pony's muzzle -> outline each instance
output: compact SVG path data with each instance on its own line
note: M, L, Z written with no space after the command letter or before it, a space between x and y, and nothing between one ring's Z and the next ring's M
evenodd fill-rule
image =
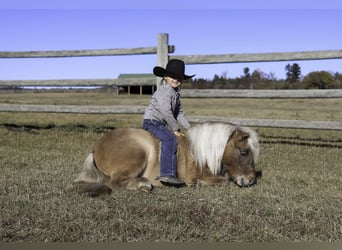
M249 187L255 185L257 183L257 179L256 177L252 178L248 178L248 177L241 175L240 175L236 177L235 183L240 187Z
M236 177L234 182L240 187L250 187L256 184L257 184L257 179L261 178L262 176L262 171L259 170L255 172L255 175L239 175Z

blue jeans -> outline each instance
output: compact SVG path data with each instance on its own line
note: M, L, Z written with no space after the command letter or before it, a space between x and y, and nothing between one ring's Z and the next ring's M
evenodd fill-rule
M143 128L161 140L161 145L160 168L160 176L170 176L177 177L177 152L178 142L176 136L161 122L156 120L152 120L144 119L143 124Z

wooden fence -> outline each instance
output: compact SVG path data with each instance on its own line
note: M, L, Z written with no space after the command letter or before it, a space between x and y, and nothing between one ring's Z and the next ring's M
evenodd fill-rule
M89 105L85 106L77 105L34 105L12 104L0 104L0 112L28 112L51 113L76 113L99 114L142 114L147 106L132 105L130 106L115 105L117 106L107 106ZM342 122L309 121L299 120L285 120L263 119L254 119L232 118L213 116L188 116L189 121L194 123L209 122L224 122L242 125L243 126L263 127L284 128L311 129L338 130L342 130Z
M165 67L169 59L176 58L183 60L187 64L203 64L255 62L289 61L335 59L342 59L342 50L309 51L303 52L267 53L241 54L207 55L184 55L170 56L169 53L174 53L175 47L168 44L168 34L158 34L157 47L152 47L121 49L87 50L47 51L10 52L0 51L0 58L45 58L68 57L133 55L157 54L157 65ZM342 90L242 90L217 90L213 89L199 90L188 90L182 90L182 96L186 98L195 98L199 97L208 98L342 98ZM143 113L144 107L136 106L112 106L108 107L100 106L76 106L64 105L60 106L56 105L18 105L0 104L0 112L44 112L67 113ZM51 80L8 81L0 80L0 85L13 86L111 86L115 85L120 86L138 85L143 86L160 85L161 78L142 79L132 82L132 79L127 78L125 79ZM188 118L193 122L214 121L230 122L248 126L276 127L295 128L322 129L342 130L342 122L336 122L276 120L244 119L234 118L230 119L219 117L198 117L193 116Z

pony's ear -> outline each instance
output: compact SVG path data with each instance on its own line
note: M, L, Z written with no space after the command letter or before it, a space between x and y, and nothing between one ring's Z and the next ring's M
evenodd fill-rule
M247 140L249 137L249 133L245 132L241 132L243 133L241 136L241 140Z
M227 141L229 141L237 136L237 133L238 129L235 129L231 134L229 137L229 140Z
M238 128L237 132L238 140L240 141L247 140L249 137L249 133L245 131L239 130Z
M229 139L233 139L233 138L237 140L237 141L241 141L246 140L249 138L249 133L245 131L243 131L239 129L235 129L233 133L231 135Z
M242 135L241 133L240 137L241 142L243 140L247 140L249 137L249 133L242 131Z

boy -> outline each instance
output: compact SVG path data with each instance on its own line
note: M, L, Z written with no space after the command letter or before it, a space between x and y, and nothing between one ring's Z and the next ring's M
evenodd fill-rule
M181 136L179 124L185 129L190 128L190 124L183 113L180 100L179 88L183 80L192 78L194 75L189 76L184 74L185 70L185 65L183 61L175 59L171 59L168 63L165 69L158 66L154 67L153 72L156 76L162 77L165 84L160 86L153 95L149 105L144 114L143 128L161 140L160 176L155 178L163 184L178 187L185 185L184 181L177 178L177 151L178 143L176 135Z

